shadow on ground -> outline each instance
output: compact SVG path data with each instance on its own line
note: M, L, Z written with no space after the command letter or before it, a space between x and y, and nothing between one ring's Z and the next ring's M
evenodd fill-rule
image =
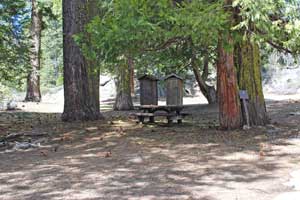
M197 106L189 108L196 113L186 124L167 126L163 121L157 124L141 125L124 118L129 113L106 113L108 120L88 123L60 123L58 114L44 117L48 114L32 114L32 116L20 117L25 123L17 124L18 118L5 122L4 116L14 114L8 113L2 113L1 129L5 133L16 131L43 131L49 133L49 141L40 148L20 151L1 151L0 156L0 199L31 199L114 199L118 200L137 199L181 199L225 200L272 199L282 192L291 190L282 184L288 180L288 173L299 165L300 142L298 138L299 125L279 123L280 117L296 121L299 116L286 116L281 105L269 104L270 112L277 123L264 127L258 127L250 130L225 132L219 131L215 128L217 113L215 107ZM47 122L42 117L39 123L38 116L49 118ZM296 102L294 106L300 106Z

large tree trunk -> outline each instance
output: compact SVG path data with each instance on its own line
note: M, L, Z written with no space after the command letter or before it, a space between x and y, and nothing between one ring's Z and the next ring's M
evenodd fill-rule
M232 0L224 0L224 8L226 12L230 14L230 23L227 30L220 34L218 42L218 46L217 51L218 51L217 72L217 85L219 108L219 114L220 128L224 130L239 129L242 125L242 116L239 97L238 93L238 89L237 76L234 64L234 55L233 46L234 44L230 29L233 23L233 19Z
M42 14L38 7L37 2L36 0L32 0L31 3L32 3L31 18L31 39L32 45L30 58L31 68L28 74L27 79L27 91L25 99L25 101L39 102L41 101L40 82L40 69L41 47L41 43L42 21Z
M266 109L262 85L262 81L260 64L260 52L259 48L257 44L251 43L250 38L247 40L239 43L235 48L235 53L236 63L238 74L238 79L239 89L247 91L249 96L248 109L249 113L250 125L263 125L267 124L269 120ZM246 120L244 115L244 117L244 123Z
M233 45L233 41L230 35L225 38L220 37L218 47L217 77L218 100L219 104L219 114L220 128L225 130L236 129L241 127L242 123L242 118L241 113L240 102L238 94L238 88L235 68L234 63L234 55L233 50L225 49L223 44L225 40L229 45Z
M131 95L130 76L130 60L128 60L128 63L121 65L120 66L118 73L117 79L116 80L117 90L117 94L114 106L114 110L131 110L133 109L133 105Z
M97 6L95 5L96 1L82 0L63 0L63 32L64 36L63 40L64 64L64 95L65 99L64 106L64 111L61 118L65 121L88 120L96 120L102 117L100 113L99 88L99 69L95 66L94 62L85 58L80 49L75 42L73 38L74 35L85 31L85 26L93 16L95 14ZM86 32L84 36L89 36Z
M208 64L205 60L204 66L205 64L202 76L197 65L194 60L193 60L191 65L197 82L200 89L202 93L206 98L207 99L209 104L216 104L217 102L217 94L216 90L214 86L209 86L205 81L207 77L206 72L206 67L208 67Z

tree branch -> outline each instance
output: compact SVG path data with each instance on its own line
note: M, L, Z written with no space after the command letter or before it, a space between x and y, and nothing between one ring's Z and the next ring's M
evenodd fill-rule
M273 42L274 41L269 40L265 41L273 47L280 51L283 51L287 53L293 54L294 52L293 51L278 44Z
M162 43L157 46L152 48L147 48L141 50L143 51L157 51L164 50L171 46L172 44L185 40L185 38L183 37L175 37L168 39L168 40L163 43Z
M292 54L294 53L292 50L285 47L275 42L270 39L266 39L265 41L270 45L280 51L283 51L287 53ZM255 28L255 29L258 33L262 35L266 35L266 33L265 33L261 30L256 27Z

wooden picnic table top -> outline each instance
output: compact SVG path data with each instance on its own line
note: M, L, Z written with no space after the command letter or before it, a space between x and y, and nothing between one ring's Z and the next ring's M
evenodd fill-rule
M170 112L172 111L176 111L180 112L184 107L183 105L142 105L138 107L140 108L138 109L142 110L146 110L150 112L153 112L157 111L162 110Z
M142 109L155 108L182 108L185 106L181 105L142 105L138 107Z
M143 123L144 122L144 118L149 118L149 121L153 123L155 122L154 117L159 116L167 117L168 121L168 123L172 123L173 120L176 119L178 123L182 123L182 119L186 116L190 114L186 113L181 112L184 108L184 106L182 105L142 105L137 107L138 109L144 111L140 113L135 113L135 116L140 120L138 121ZM163 111L165 112L160 112L156 113L156 111Z

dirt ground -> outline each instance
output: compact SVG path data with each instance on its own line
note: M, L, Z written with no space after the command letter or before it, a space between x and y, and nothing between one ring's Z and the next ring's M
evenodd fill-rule
M291 172L300 169L300 112L300 101L268 101L268 109L272 123L265 127L256 127L249 130L223 132L218 130L217 110L216 106L200 105L192 105L187 107L187 111L194 113L181 125L167 125L164 120L156 124L136 124L134 120L128 118L128 112L105 111L106 120L86 123L60 123L60 114L52 113L4 112L0 113L0 139L12 133L25 133L21 138L16 137L14 142L28 140L39 140L42 145L38 148L32 148L25 150L15 150L7 146L0 147L0 199L7 200L97 200L101 199L128 200L170 200L174 199L183 200L199 199L204 200L267 200L273 200L282 194L295 192L293 188L284 184L289 181Z

